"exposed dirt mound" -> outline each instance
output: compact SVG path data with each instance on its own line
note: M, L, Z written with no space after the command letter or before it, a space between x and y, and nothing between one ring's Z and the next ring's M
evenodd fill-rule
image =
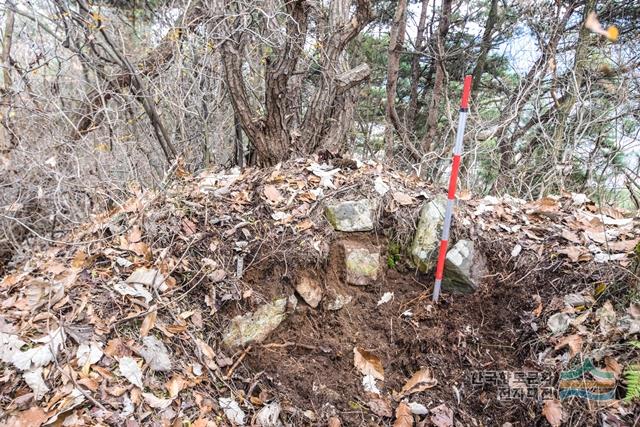
M639 356L632 344L639 330L637 259L638 221L615 209L600 207L575 194L529 202L509 198L460 201L456 209L454 239L470 238L487 260L488 273L472 295L445 295L436 307L431 302L432 274L418 274L407 256L420 206L437 193L415 177L388 170L379 165L348 162L325 168L306 158L270 169L204 173L194 178L180 172L163 192L141 194L70 235L60 245L35 254L0 282L1 297L2 415L9 424L26 421L27 425L64 420L68 425L177 424L187 421L199 426L238 423L269 425L407 425L408 419L421 425L536 425L553 418L560 371L588 358L615 374L617 399L625 394L621 370ZM231 324L280 298L287 298L286 308L274 314L276 327L260 341L233 348L221 344ZM324 207L335 201L369 199L376 207L373 230L354 233L335 232L324 216ZM605 418L627 423L639 415L633 407L610 399L610 406L590 407L581 399L562 400L562 417L571 425L591 425ZM344 240L377 249L385 266L365 287L346 283ZM296 288L302 277L318 284L321 300L314 309ZM528 386L516 378L500 385L494 376L524 374L532 372L541 383ZM427 378L412 388L407 383L417 373ZM354 353L367 355L367 368L354 361Z

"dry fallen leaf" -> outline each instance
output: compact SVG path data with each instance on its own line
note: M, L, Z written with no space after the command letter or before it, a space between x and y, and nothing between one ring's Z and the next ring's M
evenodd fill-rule
M557 427L561 425L562 421L562 408L561 403L557 400L545 400L543 409L542 413L545 417L552 427Z
M558 253L566 255L572 262L576 262L590 260L591 256L583 247L575 246L568 246L557 250Z
M537 302L537 306L536 307L532 312L532 313L535 317L539 317L543 309L543 304L540 295L537 295L537 294L533 296L534 301Z
M188 386L188 381L184 379L181 375L175 374L165 383L165 387L167 390L171 398L175 397L183 390Z
M122 357L119 361L119 366L120 374L124 377L131 383L143 390L142 376L142 372L134 359L130 357Z
M236 401L232 398L228 398L220 397L218 400L220 407L223 411L230 422L235 425L245 425L245 414Z
M88 375L90 366L98 362L103 356L102 343L98 342L92 342L88 344L84 343L80 344L77 350L76 354L78 366L82 368L82 372L86 375Z
M109 340L106 347L103 350L105 354L112 358L116 358L116 359L121 357L130 355L131 353L127 346L123 343L122 339L118 338L114 338Z
M397 191L399 192L393 192L393 199L400 205L412 205L414 202L414 198L405 193Z
M151 329L155 326L155 324L157 317L157 310L153 306L150 312L145 316L142 322L140 330L140 337L146 337Z
M146 404L153 408L158 409L164 409L171 405L173 399L164 399L156 397L153 393L142 393L142 397L143 397Z
M61 327L41 338L32 341L43 344L24 351L20 351L13 354L11 362L17 368L21 370L28 370L46 366L54 360L64 343L66 338L64 332L64 328Z
M354 366L364 375L370 375L379 380L384 381L384 368L379 358L373 354L359 347L354 347L353 351L354 353Z
M383 417L392 417L393 413L392 409L388 401L384 399L380 398L374 398L369 400L367 404L372 413L378 416Z
M37 407L32 407L27 410L23 411L11 416L3 426L12 427L38 427L42 425L49 417L45 411L41 408Z
M612 302L608 300L595 312L597 320L598 318L600 331L603 335L607 335L615 328L617 316L613 307Z
M136 243L142 240L142 232L139 226L138 225L134 225L129 233L127 233L126 239L127 239L129 243Z
M446 404L442 404L430 410L432 414L430 418L432 423L437 427L452 427L454 423L453 422L453 412Z
M169 353L164 343L152 335L144 338L143 341L143 347L138 351L148 365L151 370L158 371L170 371L172 365Z
M401 402L396 409L395 414L396 419L392 427L413 427L413 416L410 408L405 402Z
M554 349L559 350L565 347L569 347L569 359L571 359L577 354L581 351L583 340L579 335L575 334L563 338L559 340Z
M141 267L137 269L126 279L126 283L134 285L136 284L141 285L149 289L155 289L163 293L168 287L168 282L165 276L158 270Z
M633 239L629 240L611 242L608 242L607 249L612 252L618 252L627 253L632 252L637 245L640 241L637 239Z
M616 379L618 379L622 373L624 368L612 356L606 356L605 358L605 362L606 370L607 370L613 373Z
M433 387L437 384L437 380L433 377L429 368L423 368L416 372L407 382L402 389L402 395L408 395L422 391Z
M567 229L563 229L561 233L561 237L573 243L577 244L581 244L582 242L579 236L575 233Z
M226 271L223 269L218 269L209 274L209 277L213 283L217 283L220 282L226 278Z
M23 373L23 378L25 382L33 391L35 400L41 400L44 396L50 389L46 384L42 376L43 370L42 366L37 368Z
M275 203L279 202L283 198L279 190L273 185L266 185L263 192L267 199L272 202Z

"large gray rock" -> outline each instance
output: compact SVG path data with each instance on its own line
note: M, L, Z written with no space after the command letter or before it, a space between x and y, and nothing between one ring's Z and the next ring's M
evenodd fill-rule
M446 206L446 199L442 197L438 197L426 203L422 207L413 241L410 247L410 254L413 262L420 271L426 272L435 266L444 219L444 214Z
M345 241L343 243L345 258L346 282L353 285L363 286L368 284L377 280L380 267L380 252L379 248L370 245L366 245L355 242Z
M334 204L328 205L325 210L325 216L335 230L340 231L348 232L369 231L373 229L374 206L372 202L366 199L355 201L346 201Z
M254 312L233 318L226 332L223 337L223 343L231 348L243 346L255 342L261 342L274 330L278 327L280 323L284 320L287 303L287 298L282 298L269 303L265 304L260 307Z
M442 284L443 290L455 293L473 293L481 283L482 277L486 273L485 262L483 256L475 251L473 242L466 240L459 240L447 253L446 257L444 275Z

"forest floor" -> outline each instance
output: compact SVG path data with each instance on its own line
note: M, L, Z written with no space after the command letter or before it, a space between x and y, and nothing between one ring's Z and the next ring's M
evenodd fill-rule
M624 211L594 204L581 194L565 194L528 202L510 197L475 199L463 191L457 206L452 240L470 239L487 260L487 271L477 292L468 295L444 294L438 305L430 302L434 275L418 273L406 255L421 206L438 192L417 178L378 165L335 159L329 168L316 158L294 160L274 168L237 171L205 171L194 177L177 167L163 192L139 192L112 211L103 213L53 245L37 250L35 241L29 254L8 267L0 285L0 423L10 426L67 425L117 425L218 426L231 425L428 426L635 425L640 418L640 408L623 397L640 393L640 383L629 385L640 364L640 283L638 277L640 221ZM335 200L373 199L377 207L373 231L345 234L334 230L324 216L324 207ZM364 287L345 284L344 259L339 243L347 238L379 249L384 265L376 280ZM246 345L229 347L221 342L234 320L253 312L257 329L260 309L281 298L287 301L271 332ZM302 276L320 283L322 301L314 308L295 290ZM579 367L585 367L570 385L560 374Z

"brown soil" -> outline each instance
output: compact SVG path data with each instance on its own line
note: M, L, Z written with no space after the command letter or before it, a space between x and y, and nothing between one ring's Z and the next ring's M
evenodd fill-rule
M367 407L366 394L361 384L362 376L353 366L353 347L360 346L380 357L385 367L384 392L399 391L410 376L422 367L430 367L439 383L433 388L414 396L413 400L431 407L445 401L455 412L455 417L466 424L499 425L508 421L518 425L533 425L541 412L526 409L530 405L496 401L493 392L474 389L471 384L472 371L497 370L519 371L535 369L535 364L529 360L528 344L523 341L521 316L533 308L531 296L535 289L525 289L526 281L515 284L513 277L504 283L497 275L490 275L480 290L471 296L445 296L437 308L430 304L431 276L386 269L385 275L374 284L363 287L345 285L339 261L341 251L333 249L324 275L316 270L312 273L322 279L325 291L339 287L338 291L352 296L354 300L338 311L311 308L300 299L298 307L270 338L269 342L254 346L245 359L244 371L238 370L239 377L252 378L260 384L251 391L255 394L266 390L270 395L290 404L294 425L314 424L292 409L312 410L323 417L316 423L323 426L329 416L338 415L345 425L383 425L390 422L372 414ZM261 265L247 273L246 280L250 288L271 297L292 292L291 279L282 277L282 266ZM376 305L384 292L394 292L394 299L386 304ZM364 235L359 240L375 241L385 247L376 237ZM301 271L288 271L291 277ZM455 388L461 397L458 404Z

